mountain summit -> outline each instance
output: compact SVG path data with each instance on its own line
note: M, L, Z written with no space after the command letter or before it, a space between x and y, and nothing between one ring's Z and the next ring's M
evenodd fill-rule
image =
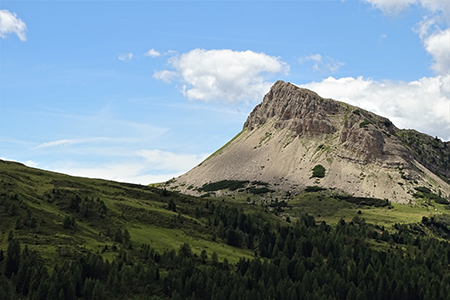
M275 191L299 193L307 187L315 185L358 197L372 197L386 199L399 203L414 202L414 189L425 187L431 191L444 197L450 197L450 142L445 142L413 130L401 130L394 126L390 120L360 108L335 100L322 98L314 92L279 80L274 84L261 103L256 106L247 119L241 132L229 142L193 169L168 183L168 187L190 194L202 193L202 186L224 180L243 181L261 184Z

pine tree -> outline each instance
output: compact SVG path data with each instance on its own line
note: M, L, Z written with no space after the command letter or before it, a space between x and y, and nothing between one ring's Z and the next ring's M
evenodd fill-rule
M5 269L4 274L9 278L11 277L13 273L17 273L19 268L21 252L19 243L16 239L12 239L9 243L8 246L7 255L5 263Z
M100 281L96 280L95 285L92 292L92 296L91 299L94 300L103 300L104 298L104 293L103 286Z
M131 238L130 234L126 228L123 233L123 240L125 243L129 243Z
M58 295L58 300L66 300L65 293L64 295L64 290L61 288Z
M12 300L16 298L14 294L14 288L10 281L2 274L0 272L0 299L8 300Z
M123 234L120 228L118 228L115 233L114 236L114 241L118 243L122 243L123 239Z

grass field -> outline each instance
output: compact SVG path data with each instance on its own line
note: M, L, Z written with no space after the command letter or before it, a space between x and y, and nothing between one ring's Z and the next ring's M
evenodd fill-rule
M429 217L436 214L448 214L448 210L444 209L444 205L435 203L427 204L419 199L415 205L392 204L390 208L386 207L375 207L371 206L357 205L327 196L326 193L316 192L306 193L296 197L288 202L289 207L284 211L294 218L302 213L308 213L314 216L318 222L325 221L329 224L336 224L341 218L346 221L350 221L356 216L364 218L366 222L385 226L389 227L396 223L413 223L420 222L423 216Z

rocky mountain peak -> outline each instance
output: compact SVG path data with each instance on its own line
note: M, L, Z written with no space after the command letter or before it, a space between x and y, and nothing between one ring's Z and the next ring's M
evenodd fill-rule
M262 103L256 106L249 116L243 127L252 130L265 123L272 118L276 119L275 127L278 128L288 129L294 132L298 135L312 135L332 133L337 130L328 117L329 114L333 115L344 109L341 106L338 102L328 99L324 99L314 92L283 81L277 81L265 96Z
M412 203L416 200L413 196L416 187L427 187L435 193L450 197L450 142L443 142L436 138L411 130L399 130L389 119L346 103L321 97L314 92L283 81L277 81L250 114L239 134L195 168L171 182L168 186L186 193L196 194L203 185L226 180L248 182L261 182L272 189L281 192L301 192L305 187L317 185L359 197L376 197L402 203ZM320 165L327 171L321 179L311 176L311 170Z

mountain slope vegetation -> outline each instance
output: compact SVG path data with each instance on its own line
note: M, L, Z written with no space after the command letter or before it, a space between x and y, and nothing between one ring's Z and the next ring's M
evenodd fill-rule
M445 205L440 203L430 189L422 188L415 191L422 204L413 206L396 204L371 198L344 197L324 188L312 186L303 194L257 205L260 194L252 194L252 199L233 197L193 197L153 187L101 180L74 177L30 168L17 163L0 161L0 299L276 299L446 299L450 291L450 242L450 218ZM205 191L223 187L240 189L248 185L264 188L264 182L237 182L229 181L204 186Z

